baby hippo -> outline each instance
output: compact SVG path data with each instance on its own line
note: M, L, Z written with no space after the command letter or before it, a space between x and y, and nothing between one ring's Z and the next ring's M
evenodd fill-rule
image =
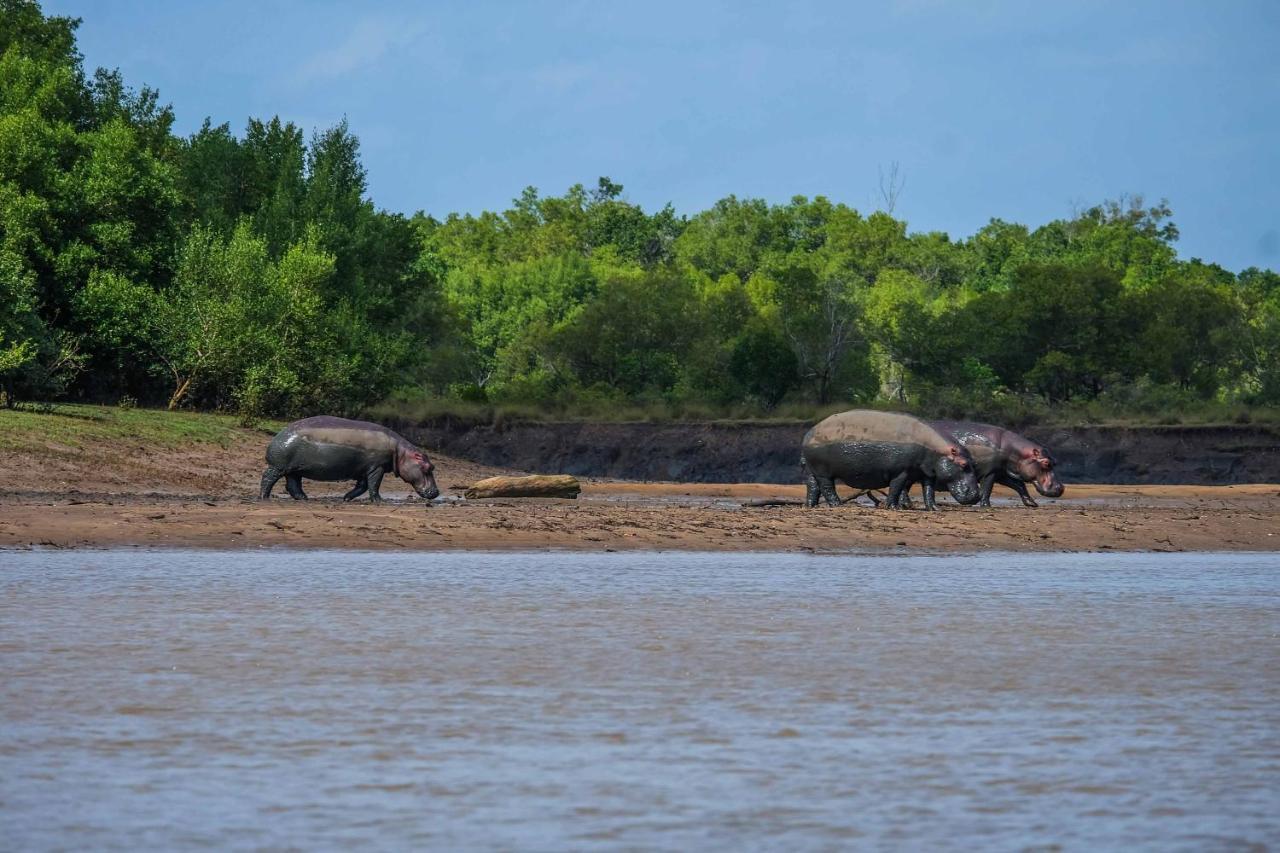
M433 472L434 467L424 452L398 434L380 425L330 416L317 416L290 423L273 438L266 451L267 468L261 479L260 499L267 500L277 480L284 476L289 495L296 500L307 500L302 488L302 478L325 481L354 480L356 485L342 497L349 502L368 490L370 502L380 502L379 488L385 473L392 472L409 484L423 499L432 500L439 495Z

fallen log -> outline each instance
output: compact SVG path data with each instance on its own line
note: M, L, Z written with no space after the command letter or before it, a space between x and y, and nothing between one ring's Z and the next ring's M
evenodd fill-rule
M507 497L525 497L576 498L582 489L576 477L568 475L531 475L522 477L498 476L478 481L465 491L465 497L469 499Z

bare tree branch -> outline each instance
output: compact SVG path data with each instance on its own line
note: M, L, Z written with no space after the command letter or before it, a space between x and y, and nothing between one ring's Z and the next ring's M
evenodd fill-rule
M887 176L882 166L878 167L879 175L879 191L884 212L892 215L906 183L905 174L900 173L900 164L896 160L891 162Z

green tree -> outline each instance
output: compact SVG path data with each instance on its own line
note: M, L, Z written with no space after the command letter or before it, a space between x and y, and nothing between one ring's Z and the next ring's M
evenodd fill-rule
M1244 398L1252 402L1270 404L1280 403L1280 275L1273 271L1250 268L1240 274L1238 280L1238 295L1241 307L1241 317L1238 327Z
M733 342L728 365L730 374L749 398L754 398L767 410L776 407L797 382L798 364L793 351L779 328L762 316L751 319L742 332Z
M934 379L943 379L950 372L944 368L957 356L954 337L947 329L946 316L951 306L939 292L914 274L904 270L890 269L883 272L864 297L864 328L868 337L879 349L885 360L881 377L881 387L900 400L907 399L906 372Z
M198 131L182 141L176 156L177 180L184 208L184 218L189 222L204 224L223 234L229 234L241 216L255 212L247 207L248 199L246 191L246 156L239 141L231 132L229 122L214 127L207 117Z
M305 229L305 219L301 216L306 190L305 168L306 156L303 132L291 122L281 122L278 116L266 122L250 118L240 148L243 158L244 177L243 182L244 212L251 214L254 230L265 237L271 254L278 257Z
M1194 391L1202 397L1212 396L1221 386L1231 384L1240 371L1240 345L1243 335L1243 316L1237 301L1235 277L1223 269L1192 262L1147 288L1134 298L1136 310L1142 315L1143 327L1138 336L1137 358L1148 375L1156 382L1176 384L1181 389Z
M690 346L698 323L697 296L683 277L659 270L637 275L616 275L603 280L596 296L557 328L553 341L554 351L565 359L582 385L602 387L626 396L667 394L674 389L681 376L681 363Z
M978 359L992 368L1007 387L1037 391L1054 401L1081 395L1096 397L1111 379L1132 375L1133 340L1140 330L1139 317L1122 302L1122 285L1116 274L1100 266L1084 268L1059 264L1026 264L1017 271L1007 292L988 291L965 304L966 320Z

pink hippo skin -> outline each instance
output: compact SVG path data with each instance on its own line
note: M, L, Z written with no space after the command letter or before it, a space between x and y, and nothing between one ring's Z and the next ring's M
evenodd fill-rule
M961 421L932 421L931 425L940 431L955 438L971 454L981 489L980 506L989 507L991 490L996 482L1017 492L1025 506L1034 507L1038 505L1028 492L1025 483L1033 483L1040 495L1053 498L1061 497L1065 488L1054 473L1055 461L1048 449L1015 432L995 425Z

